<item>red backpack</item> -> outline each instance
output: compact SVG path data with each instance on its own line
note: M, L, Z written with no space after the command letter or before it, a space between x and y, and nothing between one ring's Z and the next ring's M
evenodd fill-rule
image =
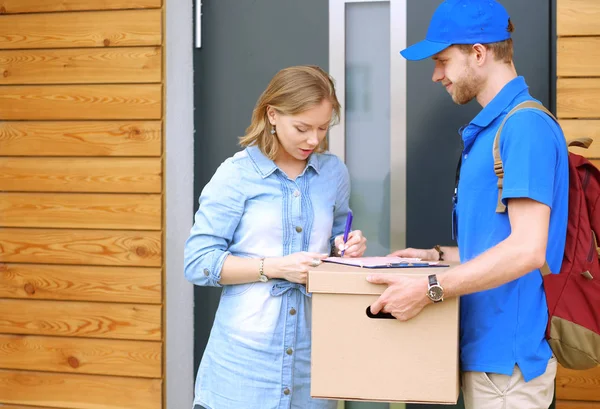
M597 239L600 232L600 170L582 156L569 152L569 193L567 234L563 259L559 274L552 274L546 262L541 269L549 314L546 337L558 361L563 367L571 369L590 369L600 364L600 252ZM503 167L499 149L499 136L505 122L512 114L521 109L531 108L541 110L556 121L555 117L542 105L534 101L526 101L513 108L505 117L495 137L493 148L495 173L498 177L499 196L496 212L503 213L506 209L501 200L503 176ZM569 146L589 147L592 141L588 137L567 142Z

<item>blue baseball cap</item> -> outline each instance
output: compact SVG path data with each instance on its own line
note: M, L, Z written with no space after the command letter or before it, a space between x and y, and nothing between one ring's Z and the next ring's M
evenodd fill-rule
M455 44L483 44L503 41L511 38L508 30L509 16L505 8L495 0L445 0L436 10L433 15L427 32L426 39L400 51L400 54L408 60L421 60L432 56Z

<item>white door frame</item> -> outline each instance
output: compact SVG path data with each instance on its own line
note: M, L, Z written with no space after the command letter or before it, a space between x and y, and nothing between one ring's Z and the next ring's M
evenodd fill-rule
M336 92L342 106L339 125L332 128L329 133L329 150L345 161L345 109L344 105L345 97L345 19L346 3L382 2L390 4L390 86L390 202L390 245L392 249L400 249L406 247L406 162L407 156L406 97L407 93L406 84L406 60L399 55L399 51L406 47L407 0L329 0L329 72L336 81Z

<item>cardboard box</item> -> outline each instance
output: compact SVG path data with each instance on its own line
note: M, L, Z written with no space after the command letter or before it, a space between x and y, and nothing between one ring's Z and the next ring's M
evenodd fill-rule
M459 322L459 300L455 298L427 306L418 316L407 322L401 322L395 319L368 318L367 309L385 289L386 285L375 285L366 281L367 275L377 272L405 275L427 275L444 271L447 267L387 269L370 269L325 263L309 272L308 291L312 293L312 355L311 396L318 398L397 402L456 404L459 394L458 328Z

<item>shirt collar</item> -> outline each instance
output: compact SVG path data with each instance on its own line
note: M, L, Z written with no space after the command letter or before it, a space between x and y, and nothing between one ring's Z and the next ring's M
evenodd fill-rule
M528 86L522 76L518 76L505 85L502 89L479 113L471 122L473 124L483 128L487 127L489 125L506 110L513 101L519 94L528 89Z
M263 179L271 175L274 171L278 169L277 165L262 152L258 146L254 145L246 148L248 155L255 165L260 174ZM320 172L320 168L318 155L313 153L309 157L307 165L305 169L302 174L306 173L306 169L310 167L314 169L317 174L321 173Z

